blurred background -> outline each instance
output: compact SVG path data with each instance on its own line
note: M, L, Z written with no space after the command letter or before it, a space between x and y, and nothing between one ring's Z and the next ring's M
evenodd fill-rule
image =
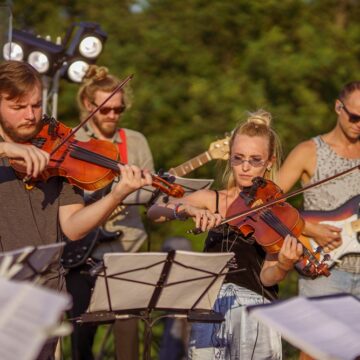
M284 156L298 143L315 135L326 132L334 126L336 119L333 108L339 90L347 82L360 79L360 2L356 0L156 0L69 0L49 1L15 0L0 3L11 8L14 28L45 37L49 35L55 44L57 36L63 39L74 22L93 22L99 24L108 37L96 64L108 67L112 73L121 78L134 73L131 83L132 107L122 117L121 126L141 131L148 138L154 157L156 169L170 169L207 150L212 142L221 139L246 117L247 112L262 108L272 113L274 126L282 141ZM57 118L71 126L77 125L79 119L75 99L79 84L59 79ZM154 225L146 222L150 237L152 251L159 251L165 238L171 236L186 236L185 231L193 226L191 222ZM210 162L194 172L191 177L216 179L214 186L219 188L223 165ZM296 296L296 274L292 274L281 286L281 298ZM189 236L193 249L201 252L204 236ZM289 360L296 351L286 346L284 358ZM291 200L297 206L301 206L301 198Z

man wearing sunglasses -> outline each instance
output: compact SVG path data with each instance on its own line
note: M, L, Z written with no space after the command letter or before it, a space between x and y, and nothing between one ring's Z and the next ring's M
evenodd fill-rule
M129 105L125 92L120 90L102 106L99 110L77 134L77 138L82 141L86 141L91 138L101 139L112 142L118 147L121 162L137 165L141 169L147 169L153 173L154 168L152 155L147 141L141 133L130 129L120 128L119 123L123 113ZM136 252L147 238L144 226L139 211L139 204L145 204L150 200L152 193L144 190L138 190L131 197L127 197L104 224L99 234L107 234L109 238L99 238L90 256L92 261L96 263L102 260L104 253L113 252ZM78 92L78 105L80 109L82 119L86 118L93 110L107 98L120 83L119 79L108 73L107 68L91 65L85 76L81 87ZM68 290L72 294L74 305L70 317L76 317L85 312L90 301L91 291L96 279L85 273L90 271L90 265L84 264L70 269L66 278ZM139 358L137 321L132 320L128 321L116 321L114 327L116 354L117 359L131 360ZM92 348L96 328L89 326L76 326L72 338L72 360L93 359ZM91 202L104 195L103 189L93 193L86 193L85 202ZM122 234L114 238L108 235L117 233Z
M354 81L344 86L335 102L335 112L337 119L335 127L329 132L299 144L288 156L280 170L278 183L285 192L289 191L299 179L303 186L325 179L342 171L360 165L360 81ZM317 296L335 293L350 293L360 297L360 253L342 256L339 263L332 268L330 277L321 277L315 280L299 279L299 294L305 296ZM336 209L350 199L360 194L360 173L356 171L347 175L325 183L319 186L304 192L304 210L328 211ZM341 228L330 225L315 223L306 223L304 234L315 240L327 252L331 251L341 245Z

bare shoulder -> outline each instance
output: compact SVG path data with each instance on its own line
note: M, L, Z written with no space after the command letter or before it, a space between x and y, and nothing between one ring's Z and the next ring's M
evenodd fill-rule
M315 167L316 159L316 146L314 140L307 140L297 145L289 154L285 160L283 164L284 168L290 169L294 167L298 168L300 170L305 170L309 171L309 168Z
M288 157L292 156L295 157L302 157L304 161L309 156L311 157L316 155L316 147L315 142L311 139L298 144L292 151L291 151Z
M295 184L299 179L306 182L312 175L316 166L316 146L313 140L307 140L297 145L289 154L285 160L281 167L278 175L278 179L277 183L285 192L289 191Z

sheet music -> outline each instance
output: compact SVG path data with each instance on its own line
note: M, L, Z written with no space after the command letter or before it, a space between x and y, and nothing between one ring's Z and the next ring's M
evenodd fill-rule
M0 279L0 360L30 360L36 358L48 337L47 331L56 325L63 312L70 307L71 301L70 297L66 294L62 294L43 288L37 287L30 283L24 282L11 281L1 278Z
M10 278L20 280L28 280L41 273L47 270L49 265L58 259L60 259L61 253L65 243L57 243L55 244L45 245L34 247L36 246L29 246L12 251L0 253L0 274L1 274ZM17 266L13 269L10 268L18 264L22 264L21 268Z
M104 263L106 267L107 285L103 276L97 277L88 312L100 311L115 311L135 309L147 309L161 275L168 253L110 253L104 255ZM211 310L224 278L223 276L214 281L214 275L205 279L195 280L196 278L207 276L211 273L216 274L221 270L234 255L233 253L203 253L184 251L176 251L174 260L185 266L178 265L175 261L171 265L170 275L163 288L156 304L156 308L177 309L190 309L196 301L207 289L209 290L195 309ZM176 284L176 282L186 280L192 280L186 283ZM109 305L109 300L107 296L108 290L111 303L111 309ZM207 288L213 283L211 289Z
M359 339L360 327L360 301L351 295L344 295L342 296L329 296L318 298L310 298L298 297L282 302L273 303L268 305L254 306L248 308L250 315L279 331L286 340L319 360L352 360L360 355L360 343Z

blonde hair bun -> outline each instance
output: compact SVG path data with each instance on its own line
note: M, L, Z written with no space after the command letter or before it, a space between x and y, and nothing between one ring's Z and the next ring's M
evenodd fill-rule
M249 113L249 116L247 120L247 123L253 123L259 125L264 125L268 127L272 126L271 125L272 117L270 113L264 110L260 109L255 112L251 113Z
M100 81L104 79L108 76L109 72L107 68L103 66L91 65L90 65L86 72L84 76L83 81L84 82Z

